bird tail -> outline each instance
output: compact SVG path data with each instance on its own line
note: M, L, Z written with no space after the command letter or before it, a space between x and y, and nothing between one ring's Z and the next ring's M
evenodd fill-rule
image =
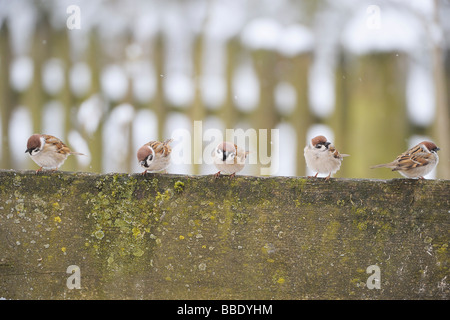
M393 163L387 163L385 164L381 164L373 166L370 167L370 169L385 167L389 168L393 168L396 167L391 164Z
M175 140L172 138L168 138L170 139L166 139L163 143L163 145L166 145Z

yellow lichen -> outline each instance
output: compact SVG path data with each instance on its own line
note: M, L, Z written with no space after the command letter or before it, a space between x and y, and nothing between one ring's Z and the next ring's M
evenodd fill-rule
M179 181L176 181L174 185L174 189L177 193L181 193L184 189L185 186L183 182Z

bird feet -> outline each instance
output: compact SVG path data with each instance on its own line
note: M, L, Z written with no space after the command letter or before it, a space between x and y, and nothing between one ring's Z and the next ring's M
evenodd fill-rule
M318 173L318 172L313 176L307 176L308 179L317 179ZM326 177L325 178L324 180L326 181L329 181L331 177L331 173Z
M36 170L35 174L38 174L43 171L43 167L41 167L37 170ZM56 172L58 169L59 168L54 168L49 171L53 172Z
M215 179L219 178L221 175L221 171L220 171L216 173L215 172L214 177ZM229 175L230 180L231 179L235 177L236 173L233 173Z

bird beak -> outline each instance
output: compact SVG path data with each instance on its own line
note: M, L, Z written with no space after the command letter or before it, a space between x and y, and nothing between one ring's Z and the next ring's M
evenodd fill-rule
M223 161L226 161L227 156L227 152L223 152Z
M324 144L327 149L328 147L328 146L332 143L328 142L325 142Z
M146 161L141 161L140 164L142 166L147 167Z
M28 149L24 152L27 153L28 152L31 156L31 153L32 149Z
M438 147L434 150L439 151L441 149Z

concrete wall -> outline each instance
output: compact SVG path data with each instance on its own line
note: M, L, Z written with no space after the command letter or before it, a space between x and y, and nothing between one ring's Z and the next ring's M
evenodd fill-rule
M301 178L272 177L268 178L239 176L231 180L226 177L215 180L210 176L95 174L62 172L37 174L33 172L0 171L0 298L13 299L449 299L449 264L450 180L431 180L421 181L404 179L374 180L332 179L328 182Z

